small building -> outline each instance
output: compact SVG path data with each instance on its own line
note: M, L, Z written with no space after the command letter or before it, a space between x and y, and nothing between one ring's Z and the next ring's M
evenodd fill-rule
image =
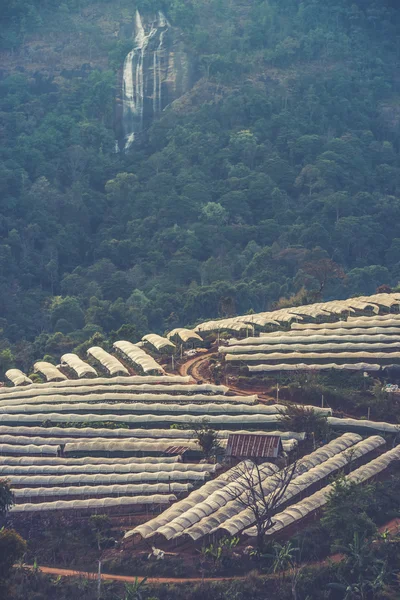
M188 462L201 459L202 455L200 448L194 448L192 443L192 447L188 446L172 445L166 449L164 451L162 455L165 456L178 456L181 463L182 462Z
M165 448L164 455L167 456L179 456L183 457L185 453L189 450L188 446L171 445L171 446L166 449Z
M226 456L231 464L246 459L250 459L258 463L267 462L265 461L276 462L283 454L283 448L280 436L273 435L253 434L229 434L226 450Z

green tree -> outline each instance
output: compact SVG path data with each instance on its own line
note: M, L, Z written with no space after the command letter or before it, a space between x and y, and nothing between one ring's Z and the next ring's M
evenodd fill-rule
M24 539L13 529L8 529L2 528L0 531L0 591L3 595L3 599L8 597L7 585L13 566L25 553L27 545Z
M125 583L125 593L124 600L143 600L143 592L147 581L147 577L145 577L141 580L136 576L134 583Z
M280 412L280 426L287 431L301 431L306 433L311 436L316 440L326 439L329 429L327 418L324 414L318 413L311 408L307 408L300 405L291 404L287 404L284 412Z
M15 358L12 352L8 347L7 349L1 350L0 353L0 375L3 379L6 371L12 367L15 363Z
M324 527L329 531L335 546L339 550L352 544L356 536L362 536L363 538L371 540L376 532L376 525L367 513L368 507L374 492L373 488L369 486L357 486L355 483L346 481L343 477L339 476L334 482L332 491L329 494L327 503L324 509L323 516L321 522Z
M62 319L69 323L73 329L80 329L84 326L85 320L85 316L83 311L80 306L79 301L75 298L68 296L64 298L57 296L52 299L50 307L50 316L53 328L57 322Z
M216 458L223 450L218 437L218 433L209 426L207 419L204 419L200 422L193 422L190 426L194 433L194 441L196 441L200 447L206 459Z
M8 481L3 479L4 480L0 480L0 517L4 517L7 512L11 507L14 503L14 497L10 485Z

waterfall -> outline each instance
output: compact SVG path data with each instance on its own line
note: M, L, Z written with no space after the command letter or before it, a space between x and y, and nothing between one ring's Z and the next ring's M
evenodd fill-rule
M129 147L133 141L134 135L134 121L137 114L137 108L134 96L133 76L132 67L132 60L135 52L133 49L127 56L124 63L123 72L123 116L124 130L132 133L126 133L125 136L126 140L125 147Z
M134 140L135 134L143 131L146 107L146 97L152 97L151 117L160 113L163 107L162 94L163 60L165 54L164 37L169 25L165 17L161 12L152 20L144 24L140 13L136 10L135 21L135 28L134 47L125 58L123 69L122 96L122 111L124 142L124 150L128 149Z

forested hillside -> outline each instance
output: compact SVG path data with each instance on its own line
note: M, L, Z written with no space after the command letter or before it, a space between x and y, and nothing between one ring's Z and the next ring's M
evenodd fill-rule
M373 292L380 285L396 286L400 278L400 71L400 8L396 0L139 0L134 4L125 0L12 0L1 9L0 38L0 236L1 371L15 363L24 369L46 354L55 357L94 338L113 338L121 327L125 338L136 340L139 334L193 324L198 320L266 309L281 298L300 292L302 303L315 290L326 299ZM144 13L161 9L180 31L196 66L197 81L193 89L172 105L126 153L115 153L115 99L119 92L121 67L133 43L122 32L138 7Z

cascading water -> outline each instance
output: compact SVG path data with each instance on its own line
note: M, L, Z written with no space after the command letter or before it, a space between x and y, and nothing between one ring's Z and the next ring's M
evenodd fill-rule
M140 13L136 10L135 25L135 47L126 57L123 69L123 92L122 96L123 106L123 126L125 142L124 148L128 149L134 140L135 134L143 130L144 120L144 108L147 78L144 71L147 67L148 59L153 54L152 66L153 70L153 111L154 115L161 112L161 73L159 56L163 50L164 35L168 28L168 23L163 14L158 14L156 21L151 23L148 32L145 31Z
M169 103L187 91L190 87L190 68L188 58L183 46L178 30L172 27L161 12L154 16L145 18L136 10L134 25L134 47L125 58L122 76L122 109L120 113L118 141L118 147L127 150L133 142L136 135L145 129L151 122Z

